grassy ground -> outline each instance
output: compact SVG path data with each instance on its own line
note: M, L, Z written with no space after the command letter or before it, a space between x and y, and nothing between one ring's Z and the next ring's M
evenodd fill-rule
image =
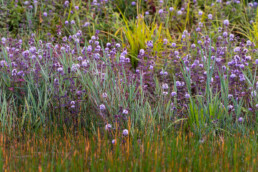
M79 132L75 134L68 133L61 135L55 132L55 134L29 133L23 133L22 135L8 136L1 134L0 167L6 171L209 171L212 169L216 171L257 171L257 136L252 132L246 136L240 135L226 135L216 136L212 134L203 138L198 138L192 133L187 134L174 132L165 134L159 131L153 131L153 134L130 137L117 138L114 145L112 141L106 137L86 137Z

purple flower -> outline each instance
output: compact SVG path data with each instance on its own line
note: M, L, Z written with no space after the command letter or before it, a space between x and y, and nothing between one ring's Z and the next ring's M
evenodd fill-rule
M24 72L22 71L20 71L16 74L19 76L24 76Z
M180 9L178 12L177 10L177 15L182 15L182 11Z
M133 6L137 5L136 4L136 2L134 1L130 4Z
M247 46L251 46L252 44L252 43L249 39L246 43Z
M25 0L24 5L28 5L29 3L30 2L26 1Z
M236 78L236 75L234 73L230 75L231 80L232 79Z
M196 46L197 45L193 44L191 46L192 49L196 48Z
M83 26L83 27L87 27L91 24L89 22L85 22Z
M234 38L234 34L230 34L229 36L232 40Z
M190 97L190 96L187 92L185 95L186 100L187 99L191 98Z
M213 17L212 14L209 14L208 17L209 20L212 20Z
M236 47L235 49L234 47L234 51L235 53L240 51L240 47Z
M102 92L102 97L105 98L107 98L107 93L105 91L103 94Z
M245 78L243 74L242 73L239 77L241 82L245 81Z
M240 64L239 67L242 69L244 69L245 65L244 64Z
M69 1L65 1L64 5L67 7L69 5Z
M12 76L16 76L17 74L17 69L13 69L12 72Z
M1 60L0 63L1 67L7 66L7 62L5 60Z
M160 75L166 75L164 76L168 75L168 72L162 70L161 72L160 70Z
M166 83L165 82L162 86L163 89L168 89L168 84Z
M106 108L104 104L101 104L99 108L101 109L99 110L105 110Z
M121 46L118 42L116 45L117 48L120 48Z
M229 20L224 20L223 24L226 26L230 25L229 24Z
M252 97L256 97L257 94L256 91L252 91L251 94Z
M105 126L105 130L110 130L112 127L112 125L110 124L106 124Z
M124 129L122 133L124 137L125 136L128 136L129 132L127 129Z
M226 37L228 36L228 33L227 32L223 32L223 36Z
M3 44L5 44L6 40L5 36L4 38L3 36L2 39L1 39Z
M125 61L125 56L121 55L120 58L120 63L124 63Z
M126 58L125 61L126 63L130 63L130 58Z
M176 81L176 86L179 87L183 85L180 81Z
M54 82L57 86L59 84L59 80L60 79L56 78L55 77Z
M44 11L43 16L47 17L47 15L48 15L46 11L45 13Z
M75 108L75 101L72 101L70 102L71 108Z
M126 109L124 109L122 113L126 115L128 114L128 110Z
M173 53L177 56L180 54L178 53L180 52L176 51Z
M67 37L65 36L61 39L65 42L67 41Z
M140 49L140 55L144 55L145 52L144 49Z
M163 95L167 95L169 93L165 91L164 90Z
M163 13L163 9L160 9L159 12L159 14L162 14Z
M171 7L170 6L169 11L173 11L174 9L175 8Z
M252 3L248 3L249 6L252 7L255 5Z
M80 56L76 59L79 61L82 61L83 60L82 56Z
M258 59L255 60L256 65L258 65Z
M226 5L230 5L230 3L232 2L228 1L227 0Z
M163 39L164 44L165 46L168 42L168 40L167 39Z
M101 54L98 53L94 54L94 56L95 60L99 60L100 59L100 55Z
M57 71L61 73L63 72L63 68L62 67L58 67L60 68L57 68Z
M78 64L72 64L71 71L76 72L80 67L80 65Z
M231 110L235 107L232 105L228 105L228 109Z
M199 10L198 15L202 16L200 15L203 15L203 13L204 12L200 11Z
M152 48L153 46L153 41L148 41L147 44L148 47Z
M241 117L239 117L238 120L238 122L243 122L244 119Z
M177 93L175 92L171 92L171 96L173 97L177 95Z

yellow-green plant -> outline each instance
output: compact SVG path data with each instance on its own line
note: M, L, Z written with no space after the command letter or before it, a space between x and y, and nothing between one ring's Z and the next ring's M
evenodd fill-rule
M240 32L237 33L239 33L247 38L254 43L255 43L256 48L258 48L258 10L257 10L255 19L252 23L244 24L242 25L243 29L239 28Z
M143 17L138 17L136 20L130 21L127 20L124 15L123 16L122 14L125 25L120 28L116 31L115 36L119 35L120 34L123 45L124 46L128 45L129 43L128 51L129 55L131 58L132 63L135 65L137 61L137 56L139 52L140 49L142 49L146 48L146 45L147 41L153 41L153 48L154 52L160 52L161 49L163 44L162 40L163 41L161 33L162 31L162 27L161 25L159 26L154 22L148 26L145 22Z

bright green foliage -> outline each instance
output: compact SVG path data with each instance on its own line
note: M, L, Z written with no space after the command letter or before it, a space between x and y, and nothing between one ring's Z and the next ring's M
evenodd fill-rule
M155 22L155 20L152 24L148 25L147 25L142 17L140 17L134 21L135 20L128 21L123 15L123 20L125 24L125 26L121 27L115 34L115 36L119 35L120 32L121 36L121 39L125 47L128 43L129 45L128 49L129 51L129 55L131 56L132 62L135 66L137 62L137 55L139 54L139 50L142 49L146 48L146 45L147 41L153 41L153 48L154 52L160 52L163 43L161 42L163 41L162 36L162 25L158 26Z

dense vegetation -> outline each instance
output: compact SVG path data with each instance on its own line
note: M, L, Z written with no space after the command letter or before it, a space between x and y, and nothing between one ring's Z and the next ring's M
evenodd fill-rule
M149 171L153 169L157 171L207 171L211 169L231 171L258 171L257 160L258 84L257 70L258 66L258 3L254 1L236 0L227 1L217 0L140 0L136 1L128 0L36 0L32 1L12 0L0 0L0 123L1 131L0 168L18 171L54 170L101 171L105 170L128 171Z

